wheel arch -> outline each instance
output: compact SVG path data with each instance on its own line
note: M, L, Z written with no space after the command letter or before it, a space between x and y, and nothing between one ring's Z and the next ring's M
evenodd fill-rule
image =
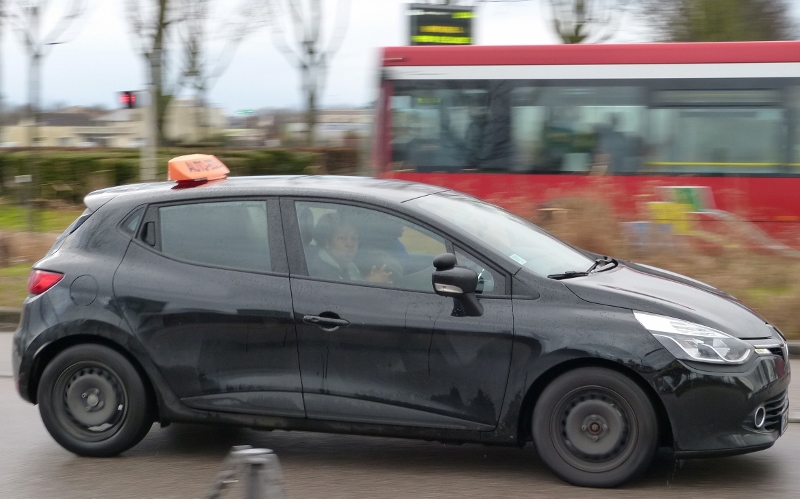
M518 428L518 441L521 446L532 440L532 417L533 411L543 390L554 380L565 373L579 368L590 367L606 368L617 372L629 378L639 386L650 401L656 414L659 431L659 445L673 447L674 440L669 416L663 403L653 387L647 383L645 379L635 371L629 367L611 360L600 358L579 358L567 360L551 367L535 379L527 391L522 403L519 415Z
M38 386L45 368L58 354L73 346L85 344L92 344L104 346L118 353L128 360L140 376L144 385L150 402L154 412L154 420L159 421L161 401L150 377L140 361L131 352L109 337L89 334L75 334L73 335L65 336L49 343L37 352L34 357L31 369L31 375L28 385L28 395L32 403L38 403L37 398Z

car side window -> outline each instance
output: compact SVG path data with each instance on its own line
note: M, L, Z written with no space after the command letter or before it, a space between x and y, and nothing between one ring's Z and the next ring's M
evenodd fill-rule
M266 201L237 201L198 203L160 207L159 211L161 252L170 257L199 264L251 271L267 272L272 270L268 236L267 207Z
M478 285L475 293L489 296L496 295L505 295L506 293L504 277L488 267L478 260L470 256L456 246L455 253L457 261L457 265L469 268L478 274Z
M432 292L431 276L433 258L447 250L444 239L420 226L398 217L376 210L331 203L297 201L295 205L309 276L324 279L379 284L398 288Z

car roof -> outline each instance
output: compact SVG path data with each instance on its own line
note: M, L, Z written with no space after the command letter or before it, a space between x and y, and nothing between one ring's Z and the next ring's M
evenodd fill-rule
M231 177L221 181L213 181L206 183L180 185L175 181L127 185L95 191L87 195L84 201L88 208L94 210L108 201L118 197L130 202L143 203L178 201L188 199L270 195L324 197L343 199L381 201L385 204L401 203L412 199L446 190L441 187L407 181L349 176L258 176L254 177Z

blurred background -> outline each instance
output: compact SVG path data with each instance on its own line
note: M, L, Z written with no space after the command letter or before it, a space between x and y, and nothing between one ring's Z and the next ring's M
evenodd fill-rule
M497 0L408 2L397 0L0 0L0 308L18 309L25 298L29 268L83 210L82 197L92 190L121 184L165 179L168 158L196 152L216 155L237 175L302 174L350 174L405 178L451 186L503 205L573 244L601 254L636 260L697 278L733 294L795 339L800 335L800 213L800 70L767 78L745 67L739 75L716 76L714 70L738 52L750 63L771 64L779 54L800 54L800 44L760 43L796 40L800 34L800 2L777 0ZM662 42L753 42L720 51L720 60L704 65L708 77L661 75L659 80L623 72L599 84L565 65L544 84L534 75L525 80L502 80L486 65L467 80L403 78L403 49L433 50L430 67L478 64L465 59L454 62L439 46L544 46L543 57L559 59L561 45L631 46L609 52L580 52L602 66L612 53L646 63L691 56L697 45L676 46L649 61L637 45ZM503 57L519 65L506 49L486 51L484 58ZM703 57L712 58L715 49L704 46Z

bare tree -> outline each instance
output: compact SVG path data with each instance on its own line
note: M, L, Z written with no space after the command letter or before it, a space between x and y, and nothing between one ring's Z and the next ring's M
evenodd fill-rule
M167 108L174 97L184 85L183 74L170 78L168 49L173 27L181 21L180 12L174 5L174 0L125 0L126 15L136 51L145 61L147 72L147 79L152 92L150 97L154 108L156 128L155 146L165 138L164 124Z
M551 10L554 30L565 44L586 43L597 43L607 41L615 35L626 12L631 3L629 0L548 0Z
M0 143L5 142L5 97L2 90L2 59L0 56ZM5 34L6 20L6 0L0 0L0 39L1 41L4 34ZM4 189L0 184L0 193ZM2 48L0 45L0 54L2 54Z
M53 46L67 43L75 33L74 27L76 23L87 11L87 0L62 0L63 9L59 14L56 21L49 30L43 28L43 17L47 15L51 6L50 0L10 0L6 14L9 22L18 35L23 46L29 62L28 75L28 101L31 124L29 128L29 143L33 147L38 136L38 114L40 110L41 88L41 63Z
M63 9L54 13L49 10L52 6L50 0L9 0L6 18L19 37L29 62L28 73L28 113L29 121L28 136L29 146L35 148L39 133L38 128L41 94L41 63L54 45L67 43L76 32L75 27L77 21L82 18L87 11L87 0L63 0L61 4ZM30 162L31 182L26 194L28 199L28 227L31 232L34 228L34 211L32 199L41 185L39 157L34 152ZM48 29L43 26L43 18L50 13L56 22Z
M349 19L350 0L337 0L334 19L326 24L326 11L321 0L267 0L272 31L276 44L290 62L300 70L302 89L304 95L306 108L307 141L309 145L315 145L315 131L318 100L323 90L329 63L343 41ZM329 36L324 33L324 24L329 25Z
M255 0L242 0L231 9L229 0L224 1L225 9L234 13L227 18L215 23L218 14L213 7L215 3L223 4L212 0L178 0L177 4L183 21L178 30L183 48L182 74L187 83L194 91L198 114L198 124L201 131L200 140L206 139L205 129L209 122L205 111L207 94L229 66L239 46L243 40L265 24L266 18L266 10L262 2Z
M514 3L519 2L536 1L534 0L420 0L411 3L424 3L434 5L455 5L474 6L478 4L485 3Z

